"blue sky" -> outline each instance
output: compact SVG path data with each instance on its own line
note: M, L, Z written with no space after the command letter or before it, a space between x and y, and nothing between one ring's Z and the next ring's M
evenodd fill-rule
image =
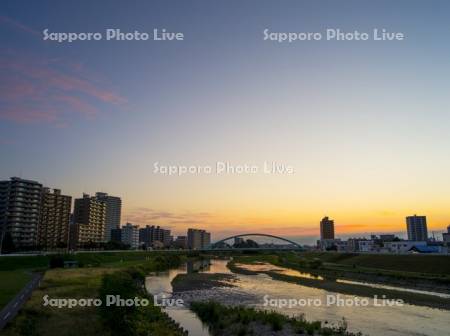
M330 214L348 232L368 232L368 226L380 225L380 230L398 230L404 227L404 217L412 211L427 214L435 228L441 228L449 222L448 197L450 160L448 155L450 118L449 107L450 68L449 64L450 4L446 1L150 1L72 2L48 1L3 1L0 5L0 134L1 178L17 175L38 180L74 195L102 190L123 196L127 218L143 224L155 220L181 230L197 221L218 232L226 224L236 231L255 226L284 228L291 235L314 234L321 215ZM154 161L176 164L210 163L219 160L246 162L277 161L295 165L296 177L162 177L151 174ZM327 28L367 31L377 28L403 32L408 39L394 42L321 41L281 44L262 40L265 27L275 31L322 31ZM108 28L149 32L156 28L184 32L185 40L181 42L133 41L91 41L60 44L42 40L42 29L57 32L103 32ZM184 214L186 223L171 222L162 216L141 216L143 208L149 213ZM208 213L213 219L203 222L202 213Z

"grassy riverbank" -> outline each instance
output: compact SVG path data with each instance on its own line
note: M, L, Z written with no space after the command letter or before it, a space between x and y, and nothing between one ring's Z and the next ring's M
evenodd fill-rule
M130 261L121 255L120 259L102 256L90 256L91 259L103 260L105 262L96 267L88 267L69 269L51 269L47 270L39 288L34 291L32 296L22 309L17 317L2 332L2 336L36 335L51 336L67 335L100 336L114 334L113 325L116 330L135 330L130 335L147 335L143 328L153 330L153 335L178 335L168 321L160 315L160 309L151 305L145 309L133 311L133 307L127 307L122 310L118 310L113 307L84 307L62 308L43 306L45 294L52 298L72 298L76 299L87 298L98 298L110 291L125 298L145 295L141 287L143 275L151 272L176 267L182 262L183 257L177 255L161 256L163 255L140 256L139 261L134 254ZM122 329L117 327L120 322L127 323ZM158 321L153 320L154 315L158 317ZM116 321L115 325L112 321Z
M248 256L237 256L238 259L243 260L247 263L260 262L267 262L275 265L312 273L331 279L336 278L375 282L419 289L450 293L450 272L448 264L450 264L450 256L394 255L364 255L344 253L323 253L311 252L305 253L286 252L274 254L256 254Z
M6 305L10 300L14 298L19 291L24 287L31 278L31 274L24 270L13 270L9 271L0 271L0 282L1 286L0 295L0 309Z
M45 272L50 266L50 262L52 258L61 258L68 261L76 261L81 268L124 268L145 263L149 264L155 261L159 256L163 256L165 252L159 252L131 251L129 252L120 252L84 253L56 255L28 256L4 256L0 257L0 309L10 301L25 285L31 278L31 273L35 271ZM168 255L180 255L173 252Z
M80 267L96 267L107 266L109 267L138 264L147 260L149 260L157 256L176 255L187 255L187 253L179 252L149 251L134 251L118 252L112 251L110 252L79 252L75 254L46 255L34 256L7 256L7 255L0 257L0 271L6 271L22 269L33 270L41 270L46 269L49 267L51 259L57 257L61 257L66 261L76 261Z
M450 256L446 255L432 255L410 254L403 255L389 254L369 254L347 253L319 252L302 252L297 255L305 259L319 259L328 266L335 265L376 269L387 271L394 271L396 272L426 276L430 276L434 278L449 278L450 274Z
M319 321L309 322L302 317L293 318L274 312L263 311L245 307L231 307L222 305L216 302L195 302L191 304L191 308L203 322L209 326L212 335L217 336L233 336L237 335L241 336L250 335L281 335L285 336L296 335L356 335L346 331L347 327L344 319L340 326L330 327L325 325Z

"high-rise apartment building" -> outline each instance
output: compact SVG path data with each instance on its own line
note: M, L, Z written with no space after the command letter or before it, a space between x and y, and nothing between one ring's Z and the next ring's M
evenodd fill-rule
M43 188L42 197L42 201L38 234L38 245L43 248L67 247L69 236L69 227L71 207L71 196L62 195L60 189L54 189L52 194L49 188Z
M171 235L171 231L166 229L161 228L160 226L155 226L153 225L151 226L148 225L144 228L139 229L139 241L149 246L153 246L157 242L161 243L164 246L170 246L173 239Z
M198 229L189 228L187 234L187 240L188 248L191 249L201 249L205 248L210 245L211 237L210 233L204 230Z
M105 242L106 203L105 202L98 200L97 197L91 197L87 194L83 194L83 198L75 199L74 205L73 224L71 230L71 247L75 247L89 243L98 243Z
M100 201L104 202L106 205L105 233L105 240L110 242L111 238L111 230L120 228L121 216L121 210L122 202L120 197L115 196L111 196L106 193L102 192L97 192L95 197Z
M38 241L38 232L42 195L42 184L35 181L22 179L17 177L12 177L10 180L0 181L0 246L6 233L10 233L14 244L16 248L29 247L33 247L37 245Z
M335 239L334 220L329 219L329 217L325 217L321 220L320 225L320 238L321 240L330 239Z
M408 240L413 241L426 241L428 240L428 236L426 216L421 216L413 215L415 216L410 216L406 217Z

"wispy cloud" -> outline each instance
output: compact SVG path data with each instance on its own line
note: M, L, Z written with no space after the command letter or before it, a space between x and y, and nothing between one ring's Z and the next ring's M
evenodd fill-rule
M38 31L18 21L2 15L0 15L0 23L8 26L16 30L18 30L32 35L37 37L41 37L41 33Z
M282 223L278 226L271 225L267 223L258 223L239 218L225 217L218 214L206 212L174 212L157 210L150 208L141 207L127 210L124 215L125 220L141 226L150 225L159 225L171 229L175 235L180 234L186 234L187 228L199 228L211 231L213 235L213 240L216 240L237 234L250 233L263 233L286 237L299 236L317 236L319 231L317 226L304 226L300 227Z
M204 224L209 222L214 215L204 212L200 212L196 213L192 212L187 212L177 213L171 212L152 209L150 208L141 207L139 208L130 209L125 215L126 220L142 226L150 224L154 224L170 226L180 226L191 225Z
M61 126L68 124L76 115L81 115L88 119L92 119L102 111L125 103L126 99L109 88L95 74L87 72L80 64L72 63L57 59L51 59L27 56L10 50L0 53L0 118L6 119L21 123L38 122L50 123Z

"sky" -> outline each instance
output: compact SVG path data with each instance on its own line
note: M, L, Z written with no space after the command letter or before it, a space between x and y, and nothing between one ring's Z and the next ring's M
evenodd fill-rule
M183 234L188 227L205 228L212 232L213 240L237 233L260 232L294 238L301 242L311 242L319 236L319 220L325 215L335 219L337 236L359 236L383 232L404 233L406 215L427 215L429 231L442 232L450 223L450 154L450 100L450 43L450 4L446 1L145 1L76 2L3 0L0 8L0 180L15 176L36 180L76 197L101 190L123 198L123 221L140 225L159 224L169 228L176 234ZM375 28L404 33L404 41L301 41L286 43L264 40L264 29L274 32L319 32L337 28L345 32L370 32ZM151 33L155 28L184 34L184 41L80 41L60 43L43 39L43 32L103 32L110 28ZM171 176L153 172L155 162L168 166L215 166L217 162L262 167L265 161L293 167L295 173L257 174L190 174Z

